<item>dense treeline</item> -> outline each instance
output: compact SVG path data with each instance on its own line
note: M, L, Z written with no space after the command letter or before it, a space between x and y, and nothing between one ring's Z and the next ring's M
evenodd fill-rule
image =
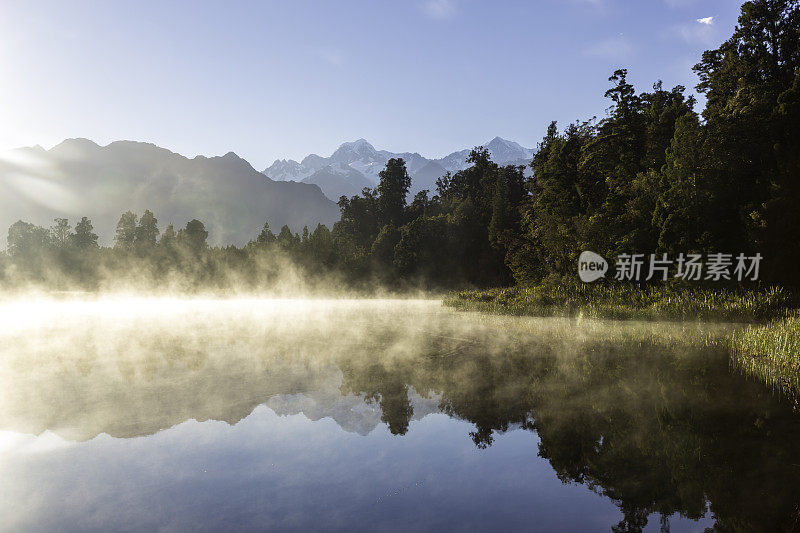
M701 117L694 110L694 99L685 97L683 86L667 91L658 82L651 92L636 94L622 69L609 78L615 85L605 93L612 103L607 119L571 125L560 133L551 125L533 160L532 196L522 207L523 231L510 248L509 264L519 281L535 281L572 271L580 249L592 249L610 258L622 253L687 253L692 252L761 253L764 258L762 277L771 282L797 284L794 274L800 255L800 226L796 206L800 198L800 15L797 0L760 0L744 3L735 33L716 50L707 51L694 68L701 80L698 89L709 99Z
M380 185L357 196L340 199L341 220L330 230L323 225L297 236L284 226L276 237L267 227L245 247L208 248L204 225L195 219L177 233L170 225L160 236L153 213L125 213L120 220L113 249L99 249L90 221L82 219L72 232L67 221L59 218L49 231L20 221L10 228L7 252L0 260L5 278L41 281L56 277L91 285L103 274L150 273L155 279L176 272L193 284L260 283L275 275L282 261L291 261L305 276L332 272L349 284L380 282L384 285L485 286L573 279L578 253L587 248L611 259L620 254L761 253L763 260L761 280L797 286L795 272L800 256L800 113L800 0L756 0L743 4L735 33L716 50L707 51L694 69L701 79L697 89L708 98L702 114L695 112L695 101L681 85L668 90L658 81L650 92L636 93L623 68L614 72L606 95L611 103L605 118L573 123L561 130L552 122L532 161L533 178L526 179L523 166L497 166L480 146L469 155L470 168L439 178L436 192L423 191L407 201L410 180L403 159L391 159L380 175Z
M744 3L735 33L716 50L707 51L694 68L701 80L698 90L707 96L707 106L700 116L694 109L696 101L680 85L668 91L658 81L649 92L636 93L624 69L613 73L607 96L611 104L604 119L573 123L561 131L552 122L533 159L533 179L524 180L521 167L497 167L480 148L471 153L472 168L439 179L436 196L430 199L422 192L403 210L395 204L391 216L382 204L387 184L358 198L341 199L343 231L352 239L345 257L362 267L369 259L397 277L420 272L437 281L457 279L477 286L509 282L538 283L549 278L573 280L579 251L591 249L610 259L624 253L668 255L699 253L762 254L761 280L796 286L795 270L800 258L800 218L795 207L800 198L800 3L795 0L760 0ZM387 180L397 188L403 184L403 171L387 167Z
M285 225L276 237L266 223L258 236L245 246L210 247L207 242L208 232L201 221L194 219L177 231L170 224L161 232L152 211L146 210L140 217L130 211L122 214L117 225L112 247L100 247L91 221L85 217L72 229L67 219L56 219L54 225L48 229L20 221L12 225L8 233L8 247L6 253L0 256L0 278L9 287L30 285L64 289L89 289L123 287L142 288L172 288L178 290L229 288L249 289L271 287L291 281L295 289L305 285L302 278L330 272L333 265L334 247L330 230L321 224L311 235L305 228L302 236L295 234Z
M49 229L18 221L9 228L7 252L0 256L0 278L8 285L40 285L48 287L93 289L118 284L140 287L170 286L183 290L195 288L268 288L289 283L296 286L329 285L333 281L343 287L370 288L448 287L486 283L498 284L510 281L502 243L505 235L519 230L519 208L526 195L522 167L499 167L490 161L487 150L475 149L470 157L474 165L464 171L439 179L439 195L429 199L427 191L418 194L410 205L405 201L411 182L402 159L391 159L381 174L380 184L375 190L365 189L362 196L340 199L341 219L330 231L324 224L296 235L285 225L276 236L268 225L245 246L210 247L207 242L208 233L201 221L193 220L177 232L171 224L161 233L155 215L147 209L140 217L130 211L122 214L116 228L113 247L100 247L90 219L83 217L73 229L67 219L57 218Z

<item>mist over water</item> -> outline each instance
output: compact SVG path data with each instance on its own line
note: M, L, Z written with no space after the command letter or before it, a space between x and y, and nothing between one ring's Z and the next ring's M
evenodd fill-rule
M800 421L791 403L730 367L726 352L712 341L731 325L625 322L505 317L450 311L437 300L97 297L92 299L10 300L0 304L0 511L5 530L204 529L323 529L432 528L606 530L612 526L655 529L668 522L673 530L697 530L707 525L782 528L795 519L799 472L785 465L800 464Z

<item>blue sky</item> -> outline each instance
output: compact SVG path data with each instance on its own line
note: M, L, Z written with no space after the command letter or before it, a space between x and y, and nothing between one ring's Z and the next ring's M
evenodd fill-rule
M189 156L236 152L261 170L276 158L300 158L312 152L328 156L341 142L365 137L378 148L436 157L501 136L533 148L552 119L563 124L605 113L607 78L615 68L624 67L639 91L661 78L668 87L681 83L692 90L697 81L691 69L703 50L718 46L733 30L741 3L728 0L552 0L530 1L427 0L391 1L142 1L52 1L3 0L0 4L0 149L39 144L48 148L67 137L88 137L102 144L121 139L149 141Z

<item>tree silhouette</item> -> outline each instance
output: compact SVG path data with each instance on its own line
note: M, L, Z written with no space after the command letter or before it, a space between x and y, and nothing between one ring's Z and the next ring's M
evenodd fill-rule
M93 232L93 226L90 220L86 217L82 217L75 227L75 232L72 236L73 242L76 247L83 250L90 249L98 248L98 235Z
M187 223L186 227L180 230L177 237L179 242L185 245L190 250L196 253L200 253L206 249L208 245L207 242L208 232L202 222L196 219L193 219Z
M55 224L50 229L51 241L56 247L63 248L67 247L70 243L71 228L67 218L54 218Z
M145 210L141 217L135 230L135 241L137 249L144 251L155 247L160 233L157 224L157 220L150 210Z
M390 158L387 163L385 169L379 172L380 181L377 191L379 195L378 200L379 226L390 224L397 226L402 225L405 217L406 199L411 181L406 169L405 162L402 158Z
M128 211L122 214L117 224L114 240L115 242L115 247L125 250L129 250L133 248L136 239L137 217L133 212Z

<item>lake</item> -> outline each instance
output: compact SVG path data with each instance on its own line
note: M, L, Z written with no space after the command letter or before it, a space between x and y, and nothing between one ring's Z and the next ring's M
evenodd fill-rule
M794 402L734 368L714 338L735 326L502 317L451 311L434 300L175 299L106 297L90 300L8 301L0 305L0 529L10 531L130 531L310 530L618 531L701 531L709 527L731 530L788 530L800 524L800 415Z

